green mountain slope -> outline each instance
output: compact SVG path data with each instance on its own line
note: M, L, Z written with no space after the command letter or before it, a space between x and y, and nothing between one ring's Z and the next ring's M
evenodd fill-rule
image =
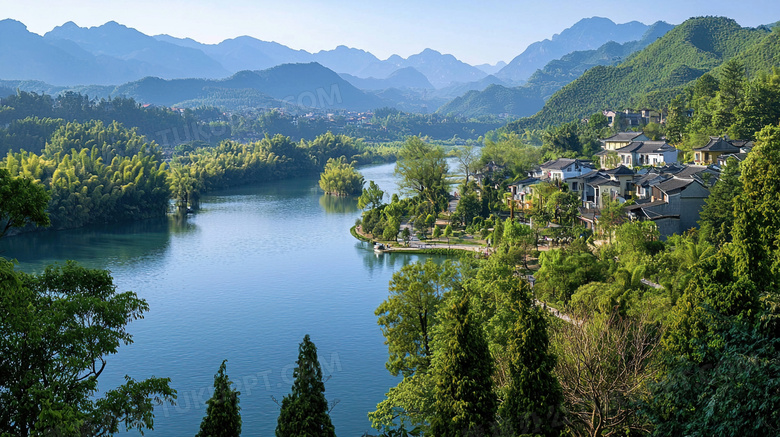
M455 114L466 117L475 117L487 114L499 115L504 113L520 117L532 115L539 107L543 106L544 102L536 89L523 87L509 88L499 85L491 85L482 91L469 91L465 95L456 98L439 108L438 113L445 114Z
M443 105L437 112L444 114L450 113L465 116L471 116L509 114L518 117L530 116L543 108L545 100L554 93L583 74L586 70L599 65L615 65L627 58L631 54L648 46L674 27L666 22L656 22L648 28L641 39L624 43L609 42L594 50L575 51L548 63L543 69L535 71L526 84L520 87L493 89L485 89L481 92L470 92Z
M541 111L532 117L511 122L507 128L513 131L533 127L544 127L581 118L603 109L625 107L630 105L659 103L668 98L672 93L731 58L740 54L762 41L770 32L766 29L741 28L734 20L721 17L700 17L687 20L644 49L631 55L627 60L616 66L596 66L552 96Z

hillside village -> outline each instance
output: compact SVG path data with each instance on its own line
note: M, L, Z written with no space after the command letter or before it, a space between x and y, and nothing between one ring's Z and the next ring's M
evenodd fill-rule
M732 140L727 137L710 137L709 143L693 149L694 162L686 163L679 162L680 152L664 140L653 141L641 132L621 132L600 140L603 149L596 154L599 162L570 158L560 158L543 163L529 173L527 178L509 184L513 211L523 212L532 209L535 189L540 184L548 182L569 191L578 193L581 202L579 219L590 231L598 228L600 212L608 199L623 204L627 220L651 221L655 223L662 239L698 227L699 215L712 186L718 181L721 171L730 158L742 162L753 146L753 141ZM492 162L482 172L492 174L499 168Z

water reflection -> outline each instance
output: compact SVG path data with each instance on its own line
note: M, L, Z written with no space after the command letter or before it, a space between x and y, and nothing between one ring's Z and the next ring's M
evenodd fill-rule
M95 266L104 266L107 259L115 263L124 264L166 252L172 234L182 235L197 232L197 226L190 222L186 216L173 215L152 219L118 224L90 226L77 229L57 231L45 231L26 234L0 239L0 256L18 260L27 271L41 271L46 265L68 259L82 260L87 266L91 266L92 262L84 260L94 260Z
M169 229L171 234L180 235L184 235L192 233L197 231L197 226L189 220L193 216L182 211L178 211L169 217Z
M359 211L357 204L357 198L351 197L345 197L326 195L321 195L319 199L319 203L323 208L326 213L333 214L341 214L354 213Z
M375 275L382 276L388 271L391 273L398 271L403 267L417 261L423 262L427 259L431 259L438 263L443 262L448 257L437 255L425 255L399 252L391 253L378 253L373 251L373 247L368 242L360 242L355 244L356 250L363 254L362 259L364 268L372 278Z

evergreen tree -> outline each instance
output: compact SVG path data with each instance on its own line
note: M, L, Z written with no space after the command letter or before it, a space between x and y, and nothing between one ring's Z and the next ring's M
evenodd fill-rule
M294 370L294 381L291 393L283 399L277 424L276 437L317 437L322 436L335 437L335 431L329 416L328 404L324 394L325 389L322 379L322 371L318 361L316 347L307 333L300 345L297 366Z
M699 221L702 239L718 247L731 240L731 234L734 223L734 205L736 197L742 192L742 186L739 177L739 168L740 164L735 158L729 158L717 183L712 187L711 192L705 201L706 203L701 212Z
M196 437L229 437L240 436L241 432L242 421L240 416L239 397L240 392L231 387L231 382L225 372L227 360L224 360L214 378L214 394L207 402L207 408L206 415L201 422L200 429Z
M668 109L668 115L666 121L666 136L669 143L677 145L681 143L683 138L683 134L686 132L689 121L685 101L682 95L677 95L671 102Z
M431 422L432 435L439 437L462 435L484 435L491 431L490 427L494 424L497 407L497 399L493 389L493 381L492 377L494 366L482 328L469 312L468 298L463 298L445 310L441 338L433 361L432 376L435 381L433 415Z
M561 388L553 372L557 360L549 350L550 343L547 331L547 323L541 308L533 305L529 291L523 281L523 286L514 287L510 294L510 309L513 314L514 322L509 331L508 353L512 358L509 367L510 380L505 399L500 410L500 415L504 421L504 427L513 434L530 433L551 436L560 434L562 422L562 409L563 397Z
M759 133L756 145L741 166L740 180L744 188L735 203L735 214L733 232L733 240L737 248L737 271L739 275L749 277L761 290L774 290L780 280L780 265L778 261L780 238L780 217L777 213L780 209L780 186L777 182L780 178L780 127L768 126Z

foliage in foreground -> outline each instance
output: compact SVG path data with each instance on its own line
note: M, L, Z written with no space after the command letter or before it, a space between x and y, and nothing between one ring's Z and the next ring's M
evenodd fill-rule
M335 437L335 430L330 420L328 403L324 395L325 388L322 379L322 371L318 360L316 347L307 333L299 347L299 355L293 375L295 379L292 388L292 392L283 399L277 422L276 437L289 437L312 436Z
M232 383L226 373L226 364L227 360L224 360L214 378L214 391L212 396L207 402L207 408L206 415L201 422L200 429L196 437L238 437L241 433L242 420L240 415L239 398L240 393L232 387Z
M60 266L50 266L41 274L31 275L15 271L12 262L0 260L0 326L4 327L0 340L0 434L17 436L40 435L80 436L85 435L110 435L119 432L120 428L141 430L154 428L153 407L164 402L173 404L177 393L169 386L170 378L154 378L138 381L126 376L126 383L97 399L98 379L107 364L107 357L117 352L119 345L132 343L132 337L126 330L126 323L141 317L148 309L147 303L132 292L118 293L108 271L87 269L70 262Z

